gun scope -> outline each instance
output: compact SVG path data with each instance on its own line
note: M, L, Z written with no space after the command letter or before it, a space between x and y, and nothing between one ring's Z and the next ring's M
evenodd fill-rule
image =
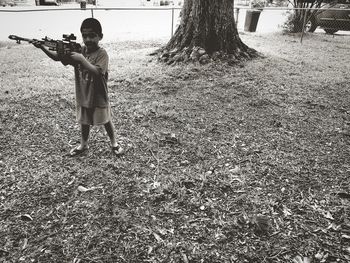
M63 34L63 39L67 41L76 40L76 36L72 33L70 35L66 34Z

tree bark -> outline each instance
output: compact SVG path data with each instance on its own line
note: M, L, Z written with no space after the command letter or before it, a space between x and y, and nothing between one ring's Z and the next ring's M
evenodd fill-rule
M232 58L236 59L253 57L256 53L256 51L246 46L240 39L236 26L234 18L234 11L233 0L185 0L181 14L181 22L175 33L166 46L162 49L160 58L170 64L171 63L180 61L197 60L204 63L208 61L212 58Z

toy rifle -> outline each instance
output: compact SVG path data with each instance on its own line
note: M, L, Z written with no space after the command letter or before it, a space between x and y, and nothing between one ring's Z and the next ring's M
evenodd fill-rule
M77 37L73 34L69 34L71 35L64 34L62 40L54 40L47 37L43 38L42 40L32 39L25 38L14 35L10 35L8 39L14 40L19 44L23 41L30 42L28 43L38 42L43 45L49 48L49 50L56 51L58 56L58 58L62 59L68 55L69 56L71 52L76 52L81 53L81 49L82 49L80 44L75 42L76 38Z

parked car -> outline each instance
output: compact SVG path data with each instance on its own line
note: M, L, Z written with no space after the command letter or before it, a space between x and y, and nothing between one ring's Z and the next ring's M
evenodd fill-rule
M306 32L314 32L318 26L319 27L323 28L325 32L329 34L333 34L340 30L350 31L350 0L343 1L343 2L334 3L326 4L320 9L316 11L306 25Z
M58 5L58 1L56 0L37 0L35 1L36 5L43 5L56 6Z
M0 0L0 2L1 6L5 7L7 5L11 6L15 6L17 4L12 0Z

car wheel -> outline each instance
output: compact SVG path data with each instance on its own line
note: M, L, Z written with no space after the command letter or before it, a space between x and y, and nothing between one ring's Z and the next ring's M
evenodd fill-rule
M317 25L314 20L309 20L305 25L305 31L308 32L312 33L316 30L317 26Z
M333 29L325 29L323 30L327 33L325 34L333 34L337 32L339 30Z

